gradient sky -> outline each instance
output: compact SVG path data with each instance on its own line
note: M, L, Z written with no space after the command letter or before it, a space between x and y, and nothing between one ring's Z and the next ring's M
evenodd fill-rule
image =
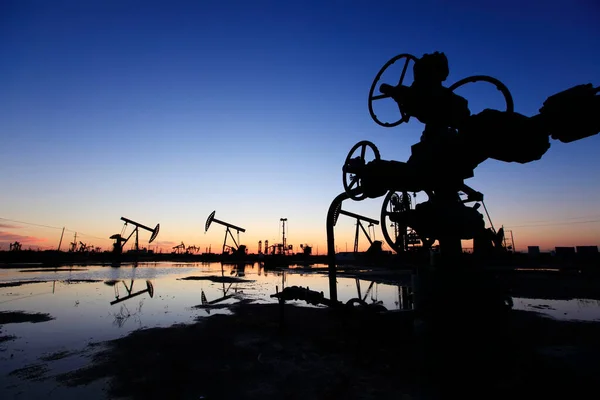
M417 120L392 129L377 126L368 115L367 98L372 79L387 60L400 53L422 54L442 50L449 57L450 73L447 84L474 74L492 75L510 88L518 112L533 116L548 96L580 83L600 84L600 6L596 0L547 1L418 1L311 1L80 1L6 0L0 4L0 219L0 248L6 251L9 242L19 240L27 247L57 248L62 226L66 228L63 250L77 230L79 240L109 249L109 235L121 232L123 216L149 226L162 224L157 243L165 252L178 243L220 249L225 228L214 224L205 235L204 222L214 209L217 218L245 228L239 239L255 253L257 241L281 242L280 217L288 218L288 244L308 243L324 253L326 240L325 219L331 200L343 191L341 167L351 147L361 139L375 142L383 158L404 161L410 156L410 146L418 141L423 127ZM487 160L466 183L485 194L486 204L495 225L512 229L517 250L530 245L553 246L600 245L599 135L569 144L554 141L542 160L525 165ZM503 106L499 93L491 86L476 84L459 90L474 112ZM339 251L353 248L354 221L342 216L335 229ZM378 219L383 198L344 203L343 209ZM140 240L146 244L150 233L141 232ZM374 239L383 239L378 228Z

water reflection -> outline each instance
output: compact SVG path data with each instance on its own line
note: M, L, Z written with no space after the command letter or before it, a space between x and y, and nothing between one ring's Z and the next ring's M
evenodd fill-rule
M25 365L36 362L37 358L45 353L84 348L89 343L113 339L143 327L166 327L174 324L189 323L208 315L231 314L230 305L240 301L253 301L257 303L277 303L278 300L270 297L275 291L294 286L306 288L329 297L329 283L327 275L319 272L325 269L326 265L316 264L314 269L264 270L261 264L183 263L158 262L123 265L119 268L88 266L84 269L64 268L49 269L37 272L21 272L15 269L0 269L0 307L5 311L21 311L31 313L47 313L55 319L40 324L20 323L7 323L2 326L2 335L17 338L0 343L0 376ZM400 276L398 283L385 283L368 278L337 276L338 300L344 303L356 298L374 308L385 307L389 312L414 309L414 295L410 285L410 276ZM600 316L600 302L593 300L578 299L562 300L514 298L515 308L537 311L561 319L598 320ZM293 301L296 306L312 306L303 301ZM15 354L20 357L9 358L3 355Z
M408 286L402 286L398 285L399 297L398 303L396 303L399 308L403 310L407 310L414 309L414 293L412 288Z
M201 305L196 306L196 308L202 308L210 315L210 308L214 308L222 302L229 299L234 298L240 299L244 292L238 287L239 281L232 281L226 282L226 279L221 279L222 287L222 296L209 301L203 288L201 288ZM229 275L233 275L235 277L245 277L245 271L246 265L252 265L254 264L240 263L233 264L221 262L221 278L225 278L225 271L226 267L230 268Z
M384 283L374 280L367 280L356 277L337 278L338 289L338 301L346 305L361 306L369 306L373 309L384 310L414 310L414 294L411 286L401 282L395 283ZM271 292L269 297L281 302L298 301L297 305L333 305L327 295L327 279L325 275L293 270L269 271L270 281L275 290ZM266 272L263 276L267 276Z
M146 280L146 288L133 293L133 287L135 279L130 279L129 287L124 280L108 280L103 283L109 286L113 286L115 294L115 300L110 302L110 305L114 305L116 304L145 293L149 294L150 298L153 298L154 294L154 286L150 280ZM121 282L126 291L127 295L123 297L120 297L119 288Z
M245 270L247 265L250 269L254 267L254 263L243 263L245 262L237 263L233 263L221 262L221 269L222 275L223 277L224 273L226 267L231 269L230 271L230 275L233 275L237 277L244 277L245 275Z
M514 298L514 309L539 312L554 318L585 321L600 321L600 301L592 299L582 299L578 298L569 300L557 299Z
M136 322L137 327L140 328L142 327L141 317L142 313L142 309L144 302L140 301L137 307L131 312L125 303L121 305L119 311L112 314L114 318L113 325L119 327L117 328L122 328L127 320L131 318Z
M117 280L113 279L104 281L105 285L113 287L115 299L109 303L112 306L141 295L147 293L149 294L150 298L154 298L154 284L149 280L145 280L145 288L143 287L139 290L134 292L134 285L135 279L133 278L128 281L124 280ZM127 320L132 319L132 317L139 329L142 325L141 321L142 309L144 303L142 299L138 304L136 308L132 311L128 308L126 304L121 304L119 310L111 312L114 319L113 321L113 325L119 328L123 327ZM126 294L121 297L120 286L124 289Z
M72 268L56 268L25 272L14 269L0 270L0 280L6 285L0 288L0 306L7 310L50 313L56 320L44 323L45 332L55 332L52 336L72 340L112 337L115 333L119 335L137 327L133 324L117 331L118 324L109 322L130 320L144 312L144 324L149 327L189 322L201 316L230 313L229 306L238 301L253 301L259 303L277 303L271 296L275 291L295 286L306 288L329 297L328 276L322 272L326 265L318 264L311 269L303 268L265 271L261 263L248 264L208 263L182 263L158 262L123 265L119 268L88 266L84 269ZM368 305L379 304L391 311L410 310L414 308L414 296L410 284L410 276L400 276L398 283L385 283L371 279L337 276L338 299L344 303L356 298ZM575 299L565 301L515 298L515 308L540 311L558 318L594 320L600 318L600 305L595 301ZM45 341L47 337L26 325L8 324L3 327L3 334L25 338L30 336ZM144 301L143 309L140 304L131 298ZM295 305L306 306L306 302L298 301ZM195 280L185 280L191 276L200 278ZM160 291L155 291L157 283Z
M385 302L379 299L379 288L380 284L375 281L361 281L364 282L368 282L368 286L364 294L362 293L361 282L360 278L355 278L357 297L348 300L348 303L360 304L363 305L376 305L384 307L388 309L392 308L389 300ZM395 299L393 302L396 310L410 310L414 309L414 295L411 287L400 284L393 285L389 284L384 284L383 287L387 289L395 286L396 292ZM369 297L370 302L366 301Z

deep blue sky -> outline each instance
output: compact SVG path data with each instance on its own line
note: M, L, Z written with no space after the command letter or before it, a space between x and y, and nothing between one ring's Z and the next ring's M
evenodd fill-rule
M400 1L14 1L0 4L0 133L0 217L69 229L104 238L121 230L121 215L152 226L158 222L164 227L159 238L166 248L179 243L219 246L223 232L217 228L203 234L204 219L215 209L218 217L248 229L243 239L254 252L256 240L278 241L280 216L289 218L289 243L325 244L325 216L331 200L342 191L341 166L350 148L360 140L372 140L379 148L384 159L406 160L423 127L417 122L388 130L372 122L367 111L367 94L375 74L388 59L400 53L446 52L450 65L449 84L472 74L491 75L503 81L512 92L517 112L533 116L548 96L583 82L600 85L600 5L595 1L505 1L499 2L423 1L408 5ZM600 136L567 145L556 141L541 161L525 165L486 161L467 183L486 194L486 203L496 225L514 226L516 245L600 244L600 223L600 198L598 187ZM479 83L461 91L474 112L501 106L499 93ZM22 236L43 237L50 246L57 244L60 233L7 222L1 232L6 241ZM345 204L343 208L378 219L381 199ZM340 221L337 242L352 244L352 221ZM110 240L97 241L97 245L108 246Z

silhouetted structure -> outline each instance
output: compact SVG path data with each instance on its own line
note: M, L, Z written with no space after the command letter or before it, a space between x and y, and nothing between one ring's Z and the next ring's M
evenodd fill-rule
M185 251L186 247L184 243L182 241L180 244L172 247L172 248L176 254L183 254Z
M113 254L118 255L122 254L123 247L131 237L135 234L134 252L139 252L139 227L152 233L148 243L150 243L155 240L159 232L160 224L157 224L154 229L148 227L144 225L124 217L121 217L121 220L125 222L121 233L112 235L110 238L114 240L113 247ZM128 224L134 225L134 229L126 239L122 236Z
M411 147L411 155L407 162L382 160L374 144L367 141L360 142L352 148L342 168L345 193L338 196L330 207L327 224L330 260L330 287L332 300L336 300L335 269L333 235L333 215L338 204L345 199L361 200L383 196L391 191L401 193L404 199L411 193L424 192L429 199L411 208L405 205L389 212L385 216L405 229L401 229L402 235L406 236L411 227L425 246L431 246L437 239L443 265L459 268L462 251L461 239L474 239L474 255L489 256L503 250L503 230L486 229L483 217L478 211L484 195L467 186L463 181L474 176L474 169L485 160L492 159L507 162L528 163L540 159L550 147L550 137L568 143L597 134L600 130L600 89L591 84L579 85L549 97L536 116L530 117L515 112L512 97L507 87L497 79L481 75L465 78L448 87L442 85L449 74L448 61L444 53L435 52L419 58L409 54L402 54L388 61L376 76L370 89L368 100L369 111L374 121L383 127L394 127L415 118L425 125L420 141ZM486 109L477 114L471 114L466 99L456 94L455 90L471 82L487 82L493 84L504 96L506 107L505 111ZM373 101L392 98L398 107L399 118L391 122L382 122L374 112ZM397 85L383 83L379 87L380 95L374 92L384 71L398 60L405 60ZM399 242L397 236L392 242L396 251L406 251L406 239ZM404 84L407 68L413 62L413 82L409 85ZM373 160L367 162L367 149L373 153Z
M240 232L245 232L245 229L223 221L219 220L214 217L216 212L217 211L213 211L209 216L205 224L205 232L207 232L210 226L213 222L222 225L226 227L225 235L222 250L222 254L230 253L230 254L235 256L237 255L241 256L246 254L246 245L238 245ZM227 239L229 235L233 241L236 246L227 245ZM230 228L237 231L238 240L237 241L231 232Z
M599 89L590 84L577 86L548 98L537 116L527 117L514 111L512 96L504 84L490 76L474 76L463 79L448 87L442 85L449 73L448 61L443 53L426 54L420 59L408 54L398 56L388 62L380 71L374 81L369 94L369 110L374 121L385 127L396 126L414 117L426 125L421 140L411 148L412 155L407 162L388 161L378 158L368 163L363 162L364 147L374 145L363 141L360 156L348 159L343 171L354 175L346 186L351 199L358 192L362 198L377 198L392 190L404 194L424 191L429 198L426 202L416 205L414 209L404 208L400 211L390 213L389 218L402 226L411 227L428 244L438 240L441 252L445 257L461 254L461 239L474 239L474 253L488 253L495 248L502 248L503 232L485 228L483 215L478 212L478 203L483 201L483 195L467 186L463 180L473 177L475 168L489 158L507 162L526 163L540 159L550 146L549 137L565 142L571 142L596 134L600 131L600 99L597 95ZM504 96L507 108L503 111L487 109L478 114L471 114L467 100L453 92L467 83L479 81L492 83ZM391 123L382 123L373 111L373 101L392 97L398 107L401 118ZM380 84L381 95L374 94L378 81L387 68L399 59L406 59L398 85ZM402 84L409 62L414 62L413 71L414 81L409 87ZM467 195L466 200L460 197L461 192ZM468 207L466 203L477 203Z
M361 230L372 247L374 242L369 233L363 226L362 222L368 222L369 226L378 225L379 221L367 217L343 210L342 210L340 202L335 212L333 224L335 225L340 215L344 215L356 219L356 225L354 245L354 253L358 253L359 243L359 236Z
M265 241L265 255L273 255L286 256L289 254L293 253L293 245L288 245L286 235L285 236L286 230L286 226L287 218L280 218L280 222L282 223L282 242L273 244L269 248L268 241Z

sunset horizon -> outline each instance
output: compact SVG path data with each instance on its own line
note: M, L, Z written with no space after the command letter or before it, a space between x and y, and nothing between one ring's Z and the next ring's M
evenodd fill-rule
M122 216L150 226L162 225L157 240L150 244L167 252L181 243L214 250L221 248L225 229L214 225L204 234L205 219L215 209L217 217L246 229L239 239L254 253L259 241L281 242L281 218L288 218L288 241L296 247L306 243L323 254L326 247L326 215L332 200L344 190L342 168L351 147L365 139L377 146L383 160L408 161L412 146L420 141L425 125L415 118L391 129L377 125L369 114L367 95L377 73L389 59L403 53L417 57L443 51L450 69L444 87L472 75L488 75L504 83L512 95L515 111L529 117L536 115L548 97L577 85L600 84L598 43L599 33L592 5L578 4L566 8L554 3L540 7L509 1L500 6L432 1L409 5L384 2L380 5L300 2L242 2L106 3L59 2L62 7L35 1L4 4L1 74L7 84L0 95L1 165L0 249L8 250L10 243L19 242L26 248L58 249L62 228L66 228L60 249L65 250L78 231L78 240L110 251L112 235L122 231ZM466 184L482 193L494 227L512 231L518 252L535 245L547 250L559 246L600 245L599 135L567 143L550 138L550 147L540 159L522 164L489 159L477 166ZM478 81L455 90L467 100L471 114L508 107L499 92L491 84ZM383 197L360 201L344 200L343 209L380 221ZM342 216L335 228L338 251L354 248L355 221ZM379 118L394 120L399 108L389 99L379 112ZM395 83L400 72L394 70L381 81ZM358 246L363 252L369 245L362 233ZM140 232L140 242L147 246L148 232ZM373 239L384 240L379 225ZM511 146L518 148L525 145L512 138ZM487 227L492 227L481 207ZM414 201L423 202L423 192Z

